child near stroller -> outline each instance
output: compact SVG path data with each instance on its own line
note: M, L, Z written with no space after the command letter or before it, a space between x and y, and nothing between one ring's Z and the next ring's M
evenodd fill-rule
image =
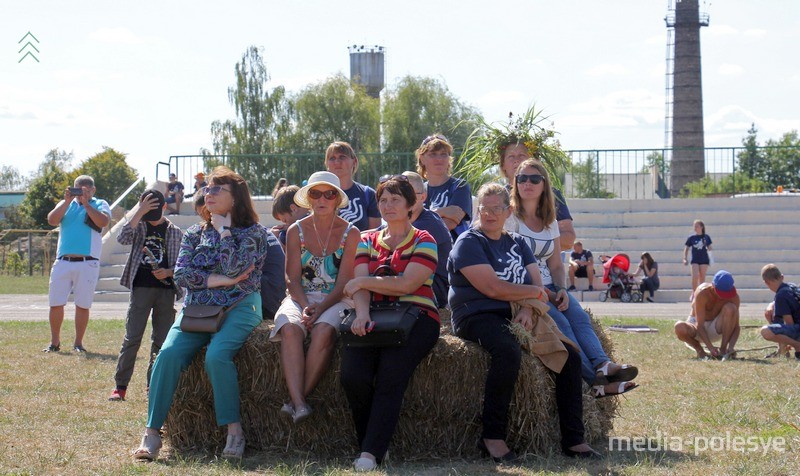
M609 298L618 299L623 302L641 302L643 296L634 280L634 276L628 273L630 266L630 260L627 254L621 253L615 255L603 263L604 272L603 277L603 283L609 284L608 289L600 292L599 296L600 302L606 302Z

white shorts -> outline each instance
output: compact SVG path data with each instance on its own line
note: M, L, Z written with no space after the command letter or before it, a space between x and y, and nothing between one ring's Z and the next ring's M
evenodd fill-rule
M275 315L274 321L275 325L270 334L270 342L278 342L281 340L280 329L287 324L296 324L303 332L305 337L307 337L308 332L302 321L302 309L298 303L292 300L291 296L287 296L282 302ZM343 298L343 300L333 305L323 312L314 323L314 325L325 324L332 326L337 332L342 319L339 313L343 310L353 308L354 304L352 300L348 298ZM307 293L308 304L317 304L322 302L326 295L318 292Z
M716 327L716 318L713 320L704 322L704 327L706 331L708 337L711 342L715 342L721 339L722 335L717 332ZM689 316L686 321L688 323L697 328L697 319L693 316Z
M66 305L70 292L74 294L74 302L76 306L86 309L90 309L92 305L95 291L99 276L100 261L96 260L71 262L57 258L52 268L49 283L49 306L54 307Z

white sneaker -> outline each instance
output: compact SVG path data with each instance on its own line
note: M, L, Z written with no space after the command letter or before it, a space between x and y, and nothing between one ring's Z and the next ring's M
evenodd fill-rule
M362 457L358 457L354 462L354 470L357 472L366 472L375 470L377 467L377 463L373 460L368 458Z

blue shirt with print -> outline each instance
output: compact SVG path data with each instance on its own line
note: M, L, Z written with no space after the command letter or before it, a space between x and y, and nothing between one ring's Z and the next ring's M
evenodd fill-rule
M350 201L347 207L340 209L339 214L342 218L354 225L360 231L365 231L369 229L369 218L380 218L380 213L378 209L375 190L370 187L354 182L352 187L344 191Z

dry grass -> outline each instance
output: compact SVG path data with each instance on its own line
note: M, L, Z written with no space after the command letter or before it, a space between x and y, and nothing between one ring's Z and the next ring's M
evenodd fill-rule
M0 474L330 474L349 474L351 454L342 454L341 459L317 459L304 452L260 451L249 449L241 466L234 467L207 454L166 451L158 464L134 464L128 454L138 443L145 420L146 404L143 392L146 349L141 352L127 402L109 402L105 399L112 388L116 357L123 331L123 321L93 321L86 342L91 354L81 355L65 352L51 356L38 352L48 339L46 322L0 322ZM556 455L528 456L523 467L502 469L499 474L587 474L785 475L800 474L797 452L800 448L800 401L797 397L797 383L800 379L800 363L762 359L763 351L745 355L745 360L726 362L698 362L690 359L692 353L671 336L671 322L658 320L635 320L661 330L656 334L612 334L617 357L640 366L639 388L622 400L613 434L622 437L679 438L740 436L785 437L788 447L786 453L773 452L694 451L690 446L680 451L611 452L606 461L589 464L568 460ZM471 459L429 459L407 462L395 458L386 469L389 474L498 474L494 465ZM742 348L763 346L755 330L743 330ZM604 324L635 322L631 320L603 319Z

